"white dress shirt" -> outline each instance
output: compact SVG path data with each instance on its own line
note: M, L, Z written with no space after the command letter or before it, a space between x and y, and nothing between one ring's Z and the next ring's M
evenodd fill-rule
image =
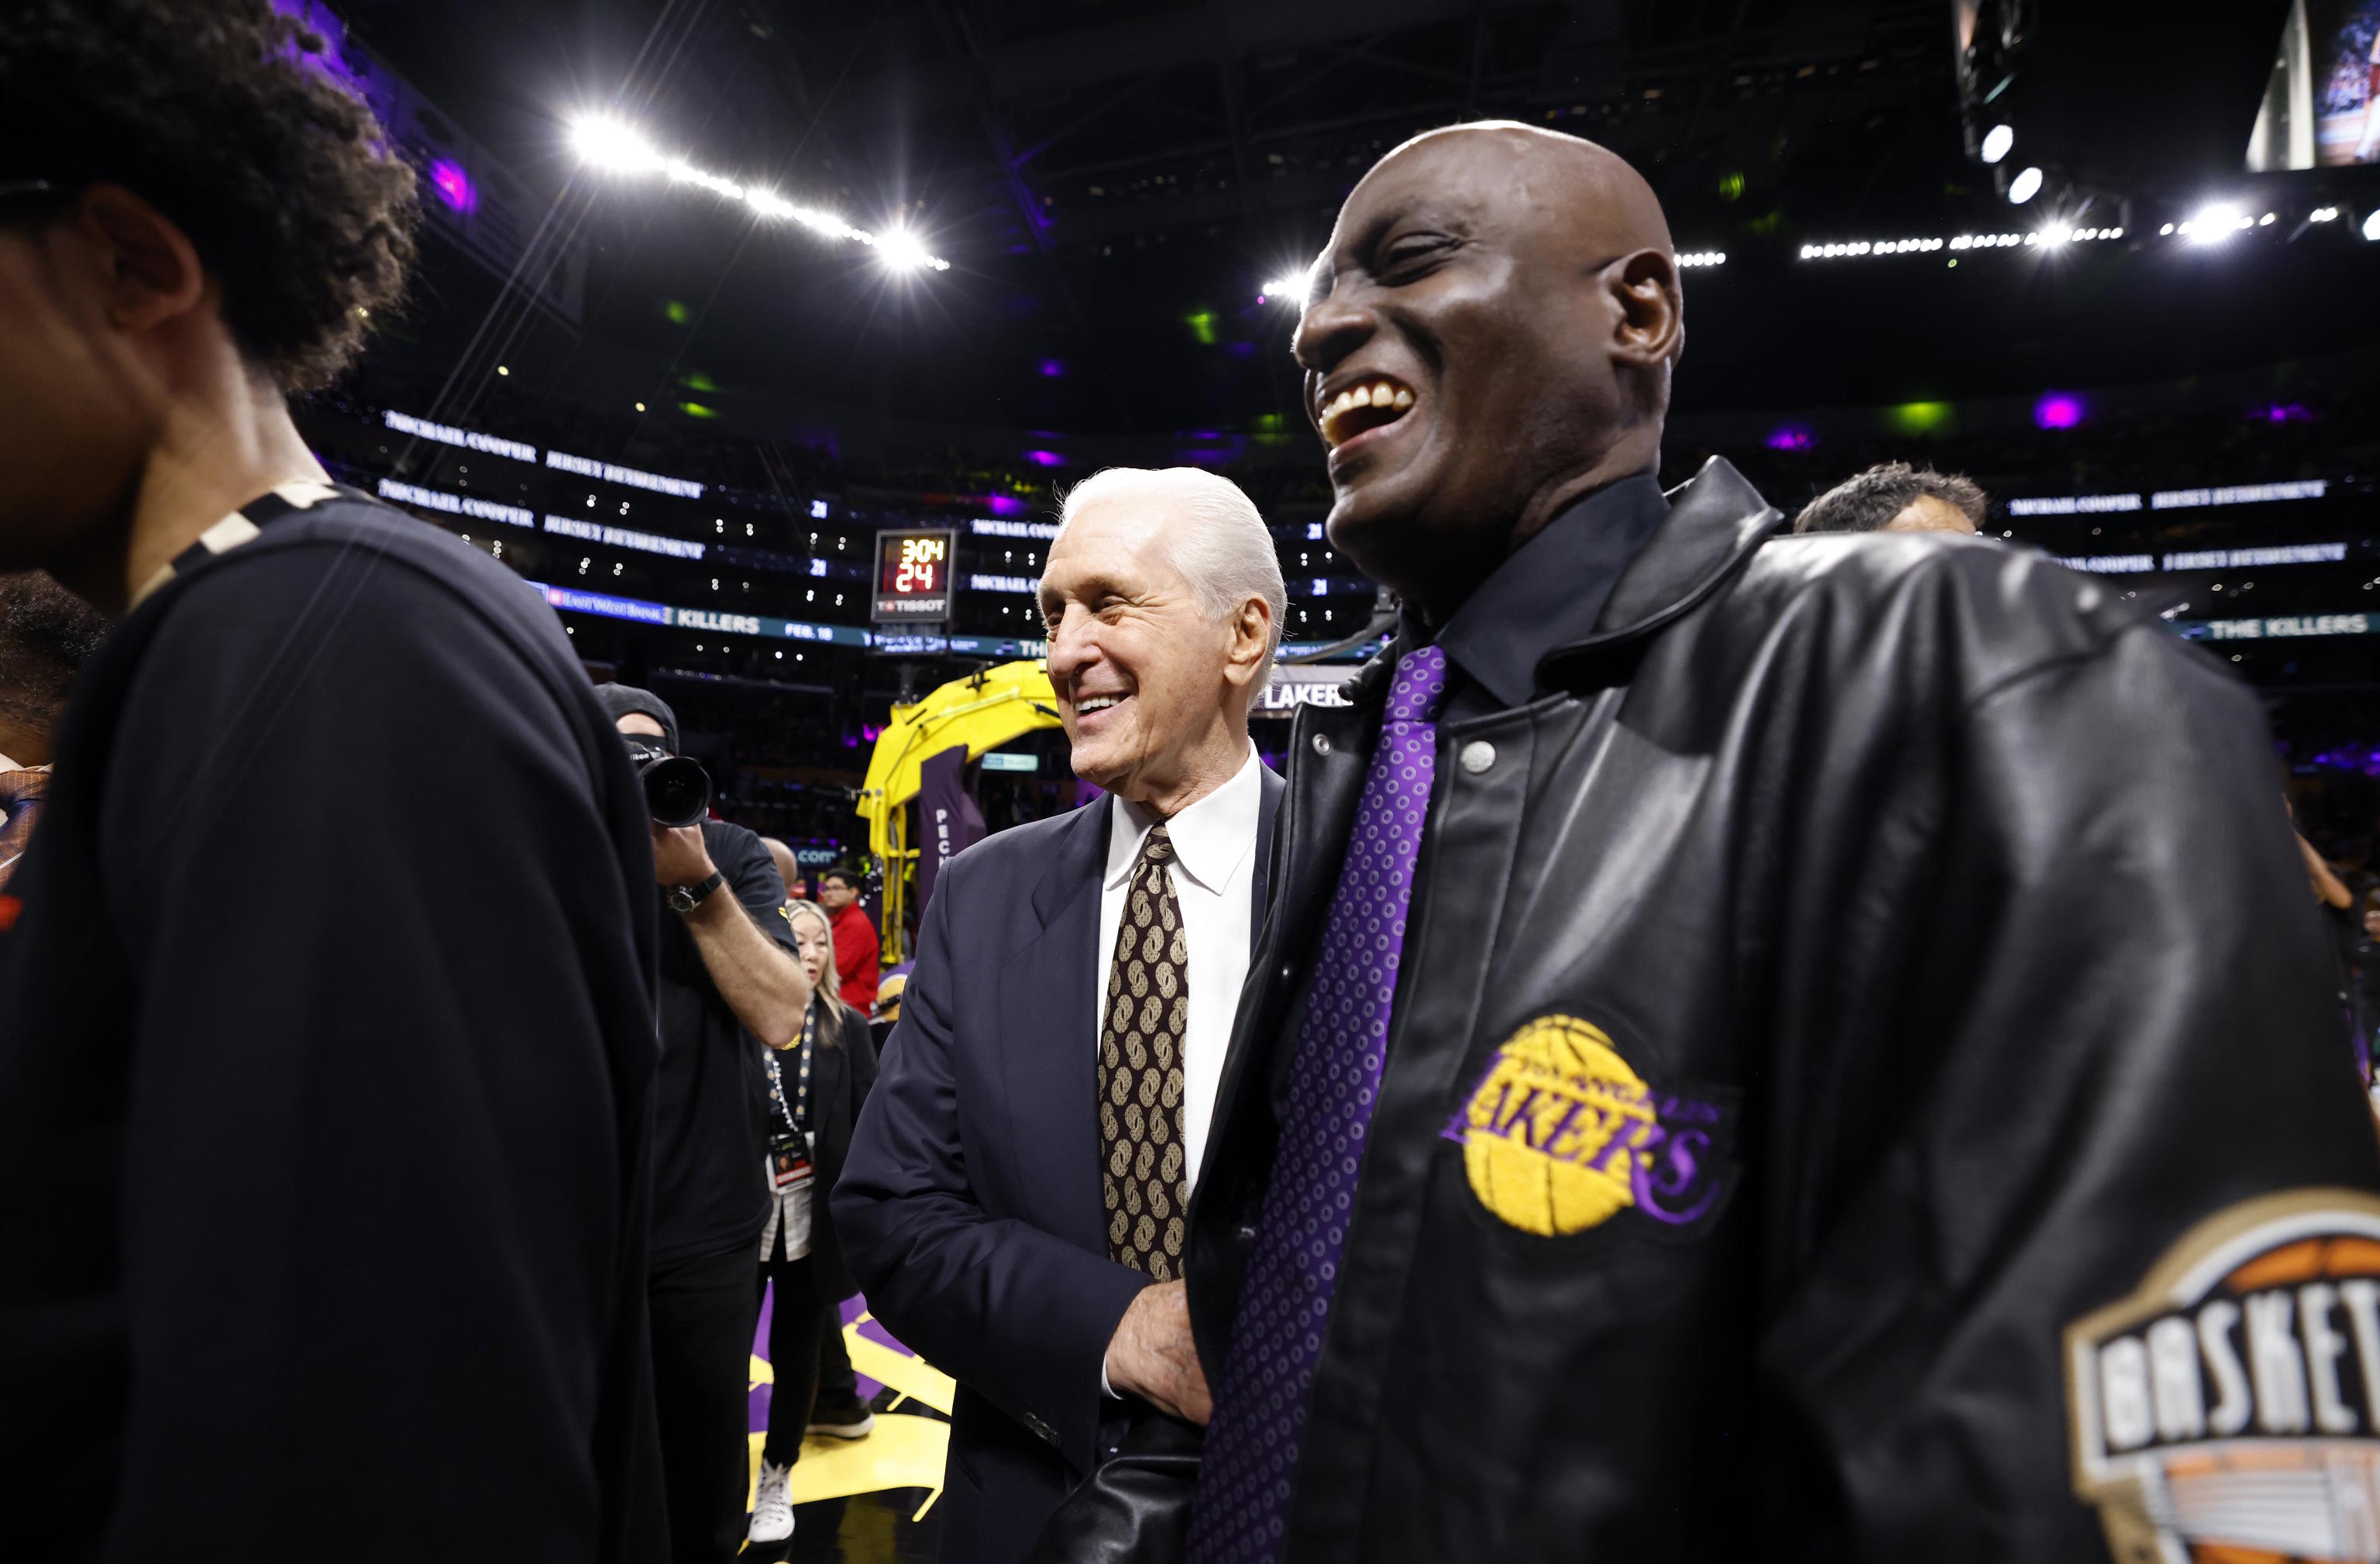
M1262 771L1253 746L1233 778L1165 821L1175 855L1168 869L1186 934L1188 1011L1184 1043L1185 1182L1195 1189L1234 1017L1251 954L1254 850L1261 814ZM1134 868L1156 817L1135 805L1115 797L1111 809L1110 841L1102 893L1095 1037L1103 1030L1109 980Z

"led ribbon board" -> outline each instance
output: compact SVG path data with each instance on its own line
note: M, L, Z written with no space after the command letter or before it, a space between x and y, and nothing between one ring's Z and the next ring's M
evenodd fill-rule
M872 619L877 624L936 624L950 618L952 600L952 570L956 532L952 529L896 529L879 532Z
M868 647L872 639L868 632L849 626L790 621L773 617L664 604L529 581L556 611L620 619L660 626L819 643Z

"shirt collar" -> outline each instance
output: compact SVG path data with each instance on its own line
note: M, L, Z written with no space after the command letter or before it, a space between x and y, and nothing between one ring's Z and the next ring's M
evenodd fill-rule
M1189 878L1209 892L1219 892L1252 852L1261 810L1262 784L1259 762L1252 744L1241 768L1229 781L1178 812L1166 822L1176 862ZM1111 807L1110 843L1104 886L1112 889L1123 884L1138 859L1148 832L1159 821L1152 813L1118 796Z
M1449 619L1435 639L1451 661L1506 708L1523 706L1536 695L1536 666L1548 652L1586 639L1621 576L1669 512L1655 474L1644 473L1618 480L1574 502L1506 559Z

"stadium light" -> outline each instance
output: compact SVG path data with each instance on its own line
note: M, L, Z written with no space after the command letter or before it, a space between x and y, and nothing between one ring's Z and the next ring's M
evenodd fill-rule
M2011 204L2022 204L2031 200L2039 190L2043 182L2043 172L2036 166L2029 166L2017 174L2011 181L2008 192L2008 198Z
M2178 227L2177 232L2196 243L2204 244L2218 243L2228 239L2235 232L2254 226L2253 221L2241 213L2237 207L2227 203L2214 203L2201 209Z
M2013 131L2010 126L2003 124L1993 127L1984 137L1981 145L1981 160L1987 164L1995 164L2002 161L2012 148Z
M663 160L651 146L625 125L604 116L591 116L579 120L573 127L573 142L581 161L611 171L639 172L663 167Z
M2366 217L2361 227L2362 236L2368 241L2380 242L2380 209L2376 209Z
M2308 215L2308 222L2317 224L2327 223L2335 220L2340 215L2338 208L2325 205L2313 210Z
M893 230L878 239L877 248L887 262L897 270L908 271L942 265L935 261L912 236L902 230Z
M1291 275L1272 279L1260 285L1259 303L1286 299L1303 306L1308 287L1307 279L1303 275Z
M628 174L665 173L672 184L691 184L743 204L759 217L774 221L790 221L822 235L868 246L895 270L950 270L949 262L928 252L915 236L897 228L881 236L853 225L832 212L798 205L765 187L743 185L698 168L684 160L664 155L632 128L609 116L592 115L577 120L572 128L572 140L582 163L607 172Z

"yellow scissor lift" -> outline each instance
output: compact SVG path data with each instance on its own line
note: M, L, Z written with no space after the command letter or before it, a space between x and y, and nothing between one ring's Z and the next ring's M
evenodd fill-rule
M905 959L904 930L908 864L917 854L910 843L906 805L920 793L922 762L952 747L965 744L970 761L1030 732L1061 726L1055 697L1042 660L1024 660L997 665L937 688L914 704L892 707L891 721L876 741L856 812L868 821L869 845L882 878L881 959L888 967Z

